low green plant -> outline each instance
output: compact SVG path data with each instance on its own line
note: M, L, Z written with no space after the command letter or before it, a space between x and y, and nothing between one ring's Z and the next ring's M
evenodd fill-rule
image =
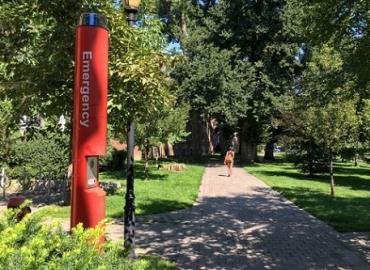
M27 140L26 138L18 140L11 148L11 154L7 162L10 168L10 173L13 178L19 178L26 170L34 178L40 171L45 172L50 172L56 175L67 172L69 160L69 139L66 134L56 133L43 134L40 132L30 139Z
M100 270L127 269L139 270L152 269L174 269L174 263L156 258L141 258L135 261L129 260L126 256L122 243L117 243L107 242L101 245L98 244L103 232L102 225L96 229L90 229L84 230L80 224L70 233L64 231L60 224L56 223L48 224L41 223L40 219L37 215L29 214L21 221L17 223L16 216L16 211L9 210L4 213L0 219L0 270L10 269L25 270L54 270L67 269L72 270L76 269L81 270L96 269Z

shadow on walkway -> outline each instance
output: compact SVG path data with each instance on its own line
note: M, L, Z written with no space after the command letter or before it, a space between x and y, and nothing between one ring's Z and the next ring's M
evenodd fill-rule
M210 198L205 198L201 203L190 210L180 212L170 215L142 219L138 231L138 246L156 254L178 261L180 266L185 269L340 269L369 269L355 252L342 244L333 230L321 222L290 204L273 195L269 195L270 191L262 187L254 191L260 193L249 196Z
M286 270L313 269L370 269L370 266L358 252L342 242L336 232L327 225L289 202L256 178L248 174L241 168L235 168L231 178L223 177L225 167L213 165L207 168L203 178L198 203L190 209L159 215L146 216L138 218L137 239L137 247L144 251L177 261L179 268L184 269L282 269Z

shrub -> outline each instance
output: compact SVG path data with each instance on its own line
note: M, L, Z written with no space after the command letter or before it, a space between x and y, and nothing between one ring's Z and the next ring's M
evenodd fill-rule
M111 155L111 159L109 160L108 165L112 170L123 170L125 167L125 160L127 156L127 155L126 151L121 151L113 150Z
M14 178L18 178L26 171L31 174L34 178L41 169L44 172L50 172L57 176L61 173L65 173L67 169L69 161L70 145L68 136L64 134L52 133L47 135L39 134L28 140L18 140L11 148L11 154L8 161L8 164L11 169L9 174Z
M123 170L125 167L125 162L127 155L126 151L118 151L112 147L112 146L109 140L107 143L107 153L105 156L101 156L99 159L101 165L109 167L110 170Z
M99 246L98 244L102 231L101 229L93 230L92 229L84 230L80 225L69 234L63 230L60 224L53 223L48 225L42 224L37 214L29 214L21 221L17 223L15 218L16 212L8 210L0 219L0 269L35 270L58 270L62 269L77 270L100 269L98 270L141 269L173 269L173 263L161 260L148 258L132 261L126 258L122 245L109 242Z
M295 167L299 169L304 173L306 173L312 176L313 175L319 173L327 172L328 170L328 158L326 154L318 149L313 150L309 152L304 150L302 150L294 152L289 152L287 153L287 157L288 161L290 161L294 163Z
M110 182L100 182L100 187L105 191L108 196L115 195L116 195L119 190L121 187L119 181L118 183Z
M304 173L311 175L311 176L318 173L327 172L328 168L329 161L328 156L322 148L315 144L311 141L304 141L296 140L298 141L293 140L287 143L286 139L282 141L286 149L286 154L287 160L294 163L294 165Z

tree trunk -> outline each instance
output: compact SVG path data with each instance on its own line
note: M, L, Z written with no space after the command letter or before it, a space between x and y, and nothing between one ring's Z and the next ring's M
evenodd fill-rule
M274 142L271 140L266 144L265 149L264 160L274 160Z
M148 162L149 146L147 142L144 142L144 150L143 148L144 154L144 175L146 181L148 178L149 165Z
M185 14L183 11L181 14L181 31L184 36L188 36L188 31L186 22L185 18Z
M191 114L191 141L192 157L196 159L200 159L203 155L205 155L209 153L209 149L207 131L204 118L206 118L202 115L200 111L192 111Z
M166 153L164 144L160 143L158 147L159 157L161 159L167 158L166 157Z
M247 121L249 120L245 120L242 124L241 134L240 139L241 147L240 151L241 157L241 161L243 162L250 163L254 163L257 159L257 144L254 132L252 125Z
M191 151L192 157L197 159L201 157L201 153L200 140L201 142L200 136L201 134L199 126L200 118L199 120L200 116L199 112L195 111L194 110L191 114L191 145L192 153Z
M174 152L173 145L171 143L167 143L166 146L167 151L167 155L168 157L172 157L174 156Z
M335 184L334 180L333 165L333 159L331 154L330 156L330 164L329 168L330 172L331 186L331 196L335 197L336 193L335 195Z
M313 151L312 148L312 143L310 142L309 148L307 152L308 158L308 164L309 176L314 176L314 168L313 164L312 151Z
M313 177L314 175L313 164L312 159L309 159L308 164L309 176Z
M252 142L242 142L241 147L241 160L248 163L254 163L257 159L257 144Z
M213 155L215 152L213 142L212 130L210 121L212 120L209 118L206 123L207 135L208 144L209 154Z

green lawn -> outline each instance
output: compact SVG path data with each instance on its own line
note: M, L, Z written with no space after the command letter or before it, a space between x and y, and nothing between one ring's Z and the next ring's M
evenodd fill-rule
M176 263L173 261L165 260L161 258L150 256L152 257L146 256L139 256L137 259L132 261L130 266L123 269L142 270L175 270L176 268Z
M351 164L337 163L334 170L335 174L336 188L337 196L334 198L330 196L329 176L325 174L314 177L310 177L301 173L290 163L276 162L272 163L266 163L246 166L247 171L262 180L267 184L300 207L322 220L326 222L340 232L370 231L370 165L361 163L356 168Z
M191 207L197 197L202 176L204 171L204 167L200 165L186 165L187 170L183 172L170 172L162 170L157 170L153 164L151 166L148 180L144 180L143 166L143 162L136 162L135 167L135 181L136 211L137 215L142 215L160 213ZM120 195L107 196L107 217L118 218L123 216L124 194L126 185L125 174L122 172L113 171L115 172L104 172L100 173L100 181L106 182L113 181L121 183L122 190ZM62 218L69 218L70 208L68 207L53 206L44 207L40 211L40 215L47 217Z

